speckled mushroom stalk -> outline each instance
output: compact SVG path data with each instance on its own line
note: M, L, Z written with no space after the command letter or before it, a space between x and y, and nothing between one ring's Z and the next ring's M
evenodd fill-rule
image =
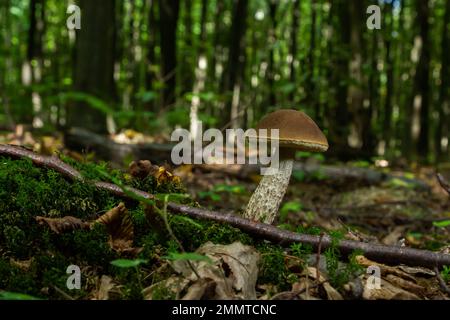
M290 178L292 172L295 155L295 151L299 150L313 152L325 152L328 148L328 141L322 132L312 119L302 112L291 109L281 109L265 116L258 124L257 129L279 129L279 134L278 141L280 149L279 169L274 175L264 175L260 183L251 197L244 214L245 217L251 220L272 224L278 214L278 210L288 187ZM272 139L266 136L265 139Z
M268 224L272 224L278 214L278 210L286 192L290 179L293 167L294 158L289 156L281 159L280 158L278 171L272 175L264 175L258 186L252 195L247 206L244 216L249 219L260 221Z

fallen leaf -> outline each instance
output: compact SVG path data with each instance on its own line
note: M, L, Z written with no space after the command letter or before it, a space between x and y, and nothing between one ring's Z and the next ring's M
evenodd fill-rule
M383 279L380 279L380 288L371 288L368 284L367 279L367 275L363 275L364 279L363 282L365 283L364 288L363 295L363 299L370 300L418 300L419 298L418 296L401 288L398 287Z
M148 160L141 160L137 161L134 161L130 163L129 168L129 172L134 178L141 179L145 179L147 176L152 175L157 172L158 168L158 166L152 165L152 163Z
M112 297L121 295L120 294L120 290L118 290L117 286L114 282L111 277L104 275L102 275L100 280L98 281L100 282L98 291L95 294L94 299L97 300L110 300Z
M71 216L66 216L62 218L50 218L39 216L34 217L38 223L42 225L45 224L49 226L51 230L57 234L74 230L79 229L89 229L90 224L79 219Z
M131 218L129 215L124 203L120 203L118 206L110 210L95 221L92 226L96 223L100 223L106 226L107 230L109 234L109 243L111 247L115 250L119 252L127 252L133 254L135 254L141 249L132 247L134 236L134 230Z
M172 290L178 297L182 292L186 292L182 299L256 299L256 292L255 288L258 274L258 264L260 256L254 247L244 245L239 242L235 242L229 245L220 245L209 242L200 247L196 252L196 257L201 256L207 257L207 259L183 260L168 261L172 267L180 276L175 276L157 284L159 287L152 286L148 288L144 289L144 296L148 299L152 299L156 287L161 289L160 285L167 290Z

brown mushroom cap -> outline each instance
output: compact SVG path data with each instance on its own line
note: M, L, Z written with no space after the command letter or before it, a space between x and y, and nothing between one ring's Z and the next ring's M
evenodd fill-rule
M279 143L280 147L296 149L306 151L323 152L328 149L328 142L324 134L312 119L303 112L291 109L281 109L265 116L259 123L256 129L268 129L268 134L267 139L270 140L270 129L279 129Z

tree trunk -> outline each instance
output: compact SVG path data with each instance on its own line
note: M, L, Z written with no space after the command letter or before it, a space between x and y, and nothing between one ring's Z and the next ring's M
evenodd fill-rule
M182 96L187 92L191 91L194 78L193 76L194 70L192 66L194 62L193 31L192 14L192 0L183 0L184 8L184 20L183 22L185 31L184 36L184 50L181 56L182 60L180 76L181 76L181 81L180 88L181 90L180 95Z
M177 66L176 53L176 39L177 23L179 12L179 0L159 0L160 26L160 36L161 52L162 74L164 81L164 86L162 98L162 107L166 107L174 104L176 99L176 70Z
M231 122L233 127L238 126L239 109L239 98L241 86L243 64L244 60L243 48L244 44L246 29L247 10L248 6L248 0L235 0L233 9L231 30L229 40L229 52L227 68L224 74L224 93L233 95L228 99L223 114L224 126Z
M300 11L300 0L293 0L292 17L291 34L290 53L291 59L289 63L290 73L290 81L295 87L296 83L296 69L295 67L297 59L297 49L298 51L297 39L299 27ZM295 89L290 92L289 97L289 102L293 104L295 101L296 90Z
M145 85L146 91L154 91L155 72L153 66L157 65L155 50L158 41L157 37L159 33L157 17L156 13L157 7L156 9L157 4L156 0L149 0L148 23L148 38L146 62L147 66L146 68ZM150 111L154 111L155 107L154 100L150 100L145 103L145 108Z
M202 0L201 18L200 25L200 36L199 43L198 58L195 73L195 82L192 90L193 94L190 110L190 130L192 139L194 140L199 137L200 133L199 128L200 127L199 118L198 114L200 105L200 94L204 89L206 77L207 65L207 61L205 44L206 38L206 19L208 0Z
M418 16L418 23L420 27L420 36L422 43L420 56L414 81L414 107L420 109L420 125L417 149L419 156L422 160L426 161L429 153L429 123L430 119L429 114L429 79L430 59L429 36L429 0L416 0L416 5Z
M77 31L76 56L76 66L74 78L74 90L80 92L95 96L112 105L116 99L116 95L113 74L114 70L115 28L115 0L106 0L101 2L88 0L82 0L80 3L81 12L83 13L82 24L82 28ZM69 106L68 115L68 125L71 126L81 127L99 133L107 133L106 117L104 113L94 108L83 101L79 101Z
M320 106L317 100L315 93L315 80L314 76L315 64L315 59L314 53L315 55L316 37L316 14L317 10L316 6L317 6L316 0L311 0L311 17L310 40L310 45L308 49L308 62L309 66L307 84L307 100L310 106L314 111L315 115L315 119L320 122Z
M441 39L441 64L440 77L441 81L439 91L439 95L437 107L438 109L438 120L435 135L435 140L436 162L438 162L444 158L443 155L447 154L448 150L448 144L450 141L447 140L446 151L441 144L441 139L444 137L449 137L449 121L450 123L449 111L450 105L448 97L448 92L450 85L450 70L449 66L450 62L450 45L449 32L450 10L450 0L446 0L445 12L443 19L443 29Z
M349 131L350 115L347 104L348 84L349 58L347 53L350 46L350 29L348 5L347 1L339 0L332 3L332 10L336 12L332 15L337 17L337 21L335 24L333 34L336 41L333 45L333 67L331 85L334 85L334 99L330 106L333 106L332 117L333 120L330 124L330 133L329 137L334 148L339 149L345 149L347 145L347 139Z
M277 0L269 0L268 2L270 22L269 34L268 35L269 54L267 74L267 80L269 88L268 106L276 106L275 85L275 81L274 58L274 53L276 41L276 34L277 22L276 18L277 4Z
M389 150L391 145L391 137L392 117L393 107L392 109L393 84L394 67L393 63L392 52L392 38L393 22L392 3L386 2L384 5L384 22L385 20L384 27L385 31L384 35L385 55L386 77L386 94L384 106L384 115L382 129L383 127L383 139L385 144L385 148ZM372 72L376 72L373 69Z

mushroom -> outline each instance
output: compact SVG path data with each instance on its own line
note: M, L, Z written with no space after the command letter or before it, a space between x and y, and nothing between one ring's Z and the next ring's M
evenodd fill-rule
M328 141L322 132L313 120L303 112L290 109L282 109L269 114L262 119L257 126L258 138L263 138L271 141L270 129L279 129L279 135L278 139L279 145L279 168L275 174L269 175L264 175L258 186L251 197L245 211L244 216L249 219L270 224L274 221L277 215L279 207L287 189L292 171L296 150L315 152L325 152L328 148ZM267 136L260 136L258 129L267 129Z

